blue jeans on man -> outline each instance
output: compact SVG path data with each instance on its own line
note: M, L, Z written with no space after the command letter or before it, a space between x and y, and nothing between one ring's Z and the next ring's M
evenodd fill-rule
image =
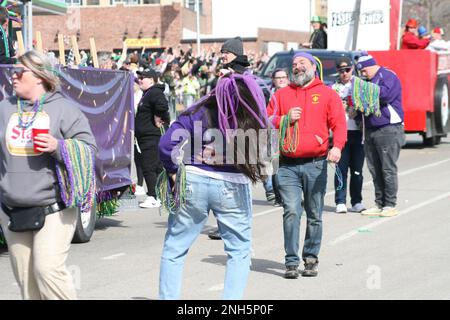
M326 191L327 175L327 160L322 158L308 162L296 164L291 162L287 163L282 160L278 173L279 188L283 203L284 212L283 217L283 221L285 256L285 263L286 267L300 265L300 259L298 255L299 249L300 225L300 220L303 210L301 203L304 195L304 208L307 218L307 224L305 238L302 255L304 262L307 258L318 260L322 237L322 216L324 205L324 199Z
M219 229L228 258L227 263L224 285L223 300L242 299L247 283L251 259L251 233L252 211L252 199L250 185L234 183L194 174L187 172L186 177L186 203L176 212L170 215L161 259L159 295L161 299L166 299L170 300L179 299L181 292L182 275L185 257L189 249L202 230L208 218L209 211L212 210L217 220Z

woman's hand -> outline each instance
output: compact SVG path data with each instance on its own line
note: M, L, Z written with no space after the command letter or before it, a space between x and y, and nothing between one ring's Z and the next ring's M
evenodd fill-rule
M174 172L173 174L169 174L169 178L171 183L171 191L172 193L175 192L176 186L176 175Z
M41 152L52 153L56 151L57 149L58 144L58 140L50 134L45 133L41 133L34 137L34 144L38 146L37 150Z

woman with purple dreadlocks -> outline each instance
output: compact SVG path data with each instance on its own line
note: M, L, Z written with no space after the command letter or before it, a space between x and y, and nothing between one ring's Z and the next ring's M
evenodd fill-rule
M265 100L262 92L252 75L231 74L220 79L217 86L212 92L182 114L161 139L159 147L160 151L160 158L169 177L168 192L174 192L172 201L162 201L170 211L161 262L159 295L161 299L179 299L181 291L182 275L185 256L206 223L210 209L215 215L228 257L224 286L223 299L242 299L250 270L251 246L252 197L250 184L265 179L262 155L268 141L259 134L269 126L265 108ZM245 143L245 136L249 137L249 143Z

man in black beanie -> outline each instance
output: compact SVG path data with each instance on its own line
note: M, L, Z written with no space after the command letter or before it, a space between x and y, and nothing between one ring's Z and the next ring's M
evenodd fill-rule
M221 50L223 62L223 66L222 73L236 72L237 73L242 74L246 71L250 64L246 55L244 55L243 44L241 37L235 37L235 38L227 40L222 46Z
M235 72L239 74L244 74L247 70L250 65L248 61L248 57L244 55L243 44L241 37L237 37L228 40L221 46L222 60L223 66L220 71L220 75L223 76L232 72ZM209 238L213 240L220 240L221 236L218 227L208 233Z

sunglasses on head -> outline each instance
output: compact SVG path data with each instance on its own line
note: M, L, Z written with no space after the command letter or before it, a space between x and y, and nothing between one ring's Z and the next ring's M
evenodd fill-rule
M340 73L348 73L353 69L350 67L342 67L344 68L339 68L338 71Z
M19 78L21 78L25 72L31 72L31 70L26 69L23 67L13 67L12 69L11 67L10 74L11 76L15 75Z

